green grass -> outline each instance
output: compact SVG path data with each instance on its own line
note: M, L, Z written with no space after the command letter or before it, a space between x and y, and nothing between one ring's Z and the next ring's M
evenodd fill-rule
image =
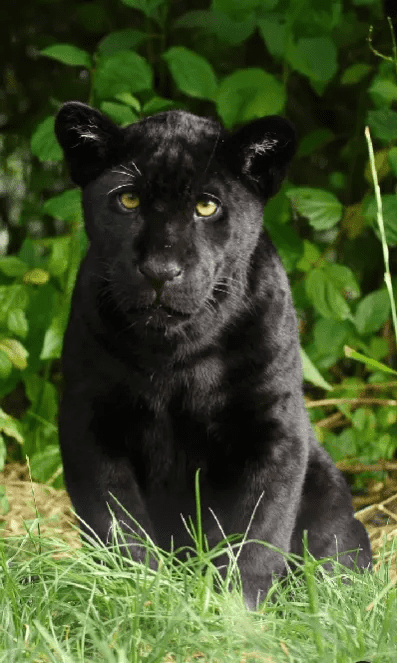
M117 552L96 546L73 550L62 544L27 534L24 539L3 539L0 544L1 623L0 630L0 662L74 663L90 661L112 663L202 662L281 663L353 663L359 661L374 663L397 663L397 609L396 590L389 581L387 563L378 574L356 574L341 568L333 577L324 573L317 562L309 558L305 559L300 573L286 582L274 584L269 598L257 612L247 612L236 581L230 592L225 586L233 581L230 573L226 581L221 580L211 562L211 555L204 547L182 564L173 553L166 554L155 549L150 552L161 561L158 572L122 557ZM54 548L70 553L68 557L53 559ZM220 586L216 592L213 588L214 578ZM341 580L347 576L351 579L347 584Z

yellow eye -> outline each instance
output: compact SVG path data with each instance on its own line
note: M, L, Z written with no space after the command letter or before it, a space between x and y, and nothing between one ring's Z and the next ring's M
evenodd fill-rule
M217 204L211 200L202 200L196 203L196 213L200 216L207 217L211 216L215 214L218 208Z
M127 209L134 209L138 207L140 203L140 200L138 196L131 192L125 192L119 196L119 199L123 207Z

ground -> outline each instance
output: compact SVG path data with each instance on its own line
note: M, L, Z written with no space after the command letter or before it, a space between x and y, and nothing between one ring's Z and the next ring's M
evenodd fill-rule
M27 467L18 463L6 464L4 471L0 473L0 487L4 486L7 506L0 511L1 534L5 537L23 536L32 527L34 534L38 533L37 517L39 516L40 536L65 542L73 548L80 547L77 519L74 517L70 500L65 490L57 490L50 486L30 481ZM374 555L375 571L378 567L375 556L383 545L384 537L389 542L397 537L397 491L390 494L391 486L386 487L382 484L379 491L370 493L364 497L353 497L357 517L368 530ZM397 570L396 553L394 553L390 580L397 582ZM54 541L54 557L64 553L57 552L56 542ZM373 503L368 506L371 496ZM364 503L368 505L361 509ZM380 497L384 498L377 502Z

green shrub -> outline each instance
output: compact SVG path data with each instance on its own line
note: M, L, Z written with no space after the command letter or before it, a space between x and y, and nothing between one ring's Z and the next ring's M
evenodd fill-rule
M377 211L364 134L364 125L369 124L375 143L375 160L383 194L384 223L394 271L397 240L397 199L394 186L397 172L397 89L395 61L378 57L367 41L370 25L375 25L376 47L385 52L392 50L390 34L379 0L239 0L214 0L210 3L158 0L125 0L116 3L42 0L29 13L15 15L15 32L26 51L17 61L20 68L9 66L4 121L15 128L3 137L0 155L0 202L6 199L7 219L0 209L7 232L0 267L0 391L7 413L0 416L0 460L30 456L33 477L60 485L60 458L57 443L57 406L61 385L59 360L72 290L78 266L86 248L79 191L70 188L53 128L55 112L62 102L76 97L99 108L122 126L148 115L175 107L217 116L228 128L266 114L286 113L296 125L301 144L288 181L266 209L264 224L276 244L290 278L301 330L303 368L313 398L330 389L340 416L328 422L329 407L310 408L321 440L336 460L349 457L367 462L393 457L397 446L396 384L385 374L345 356L345 345L390 365L394 347L389 300L383 280L384 267L376 222ZM355 410L344 401L356 397Z

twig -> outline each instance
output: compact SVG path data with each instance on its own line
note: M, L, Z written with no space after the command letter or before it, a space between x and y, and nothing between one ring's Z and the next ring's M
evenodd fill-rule
M360 397L356 398L334 398L322 399L315 401L306 401L306 407L308 408L328 406L337 405L346 403L354 406L357 405L380 405L397 406L397 400L393 399L376 398L364 397Z
M397 470L397 462L394 462L381 460L376 463L371 464L355 463L350 465L348 461L345 460L336 462L337 468L341 471L352 473L370 472L385 471L390 471Z
M379 390L377 391L385 390L397 387L397 381L390 381L388 382L371 383L359 384L338 384L334 385L334 390L340 389L347 390L352 390L360 392L360 391L373 390Z
M325 428L330 429L342 425L345 419L344 415L340 412L337 412L329 416L316 422L315 423L316 427Z
M397 47L394 30L393 23L391 17L387 15L387 21L388 21L391 34L392 42L392 48L393 56L387 56L381 53L374 48L372 44L372 38L373 26L371 25L369 29L369 34L367 38L369 45L371 51L377 56L383 59L394 63L397 71Z
M384 55L374 48L372 44L372 38L373 28L372 24L369 28L369 33L367 39L371 51L377 56L385 60L393 62L393 57ZM390 22L390 17L387 17Z

